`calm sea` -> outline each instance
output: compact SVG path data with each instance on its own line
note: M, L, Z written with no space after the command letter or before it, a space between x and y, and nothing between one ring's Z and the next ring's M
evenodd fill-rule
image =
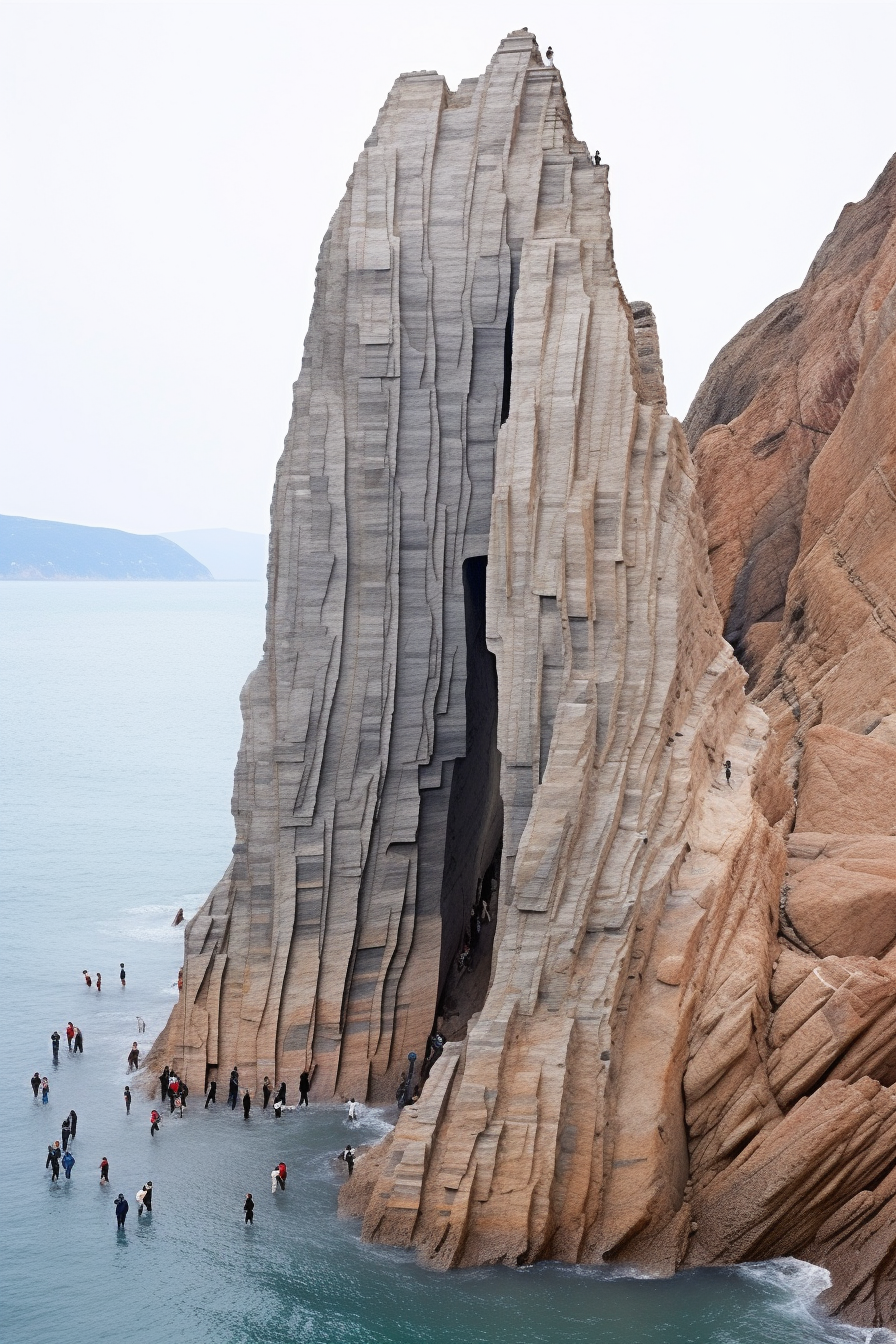
M5 583L0 583L2 634L2 1078L2 1294L0 1326L8 1343L121 1344L158 1337L232 1344L355 1344L523 1344L598 1341L605 1344L826 1344L894 1338L836 1325L812 1305L827 1281L823 1271L792 1261L657 1280L558 1266L437 1274L419 1269L409 1254L360 1243L357 1223L336 1219L336 1193L345 1169L333 1159L348 1137L367 1143L387 1131L391 1116L368 1110L353 1130L337 1107L287 1113L284 1119L204 1109L193 1097L185 1120L166 1117L160 1135L149 1138L149 1103L137 1092L129 1118L125 1113L126 1057L142 1014L146 1049L174 1003L182 940L170 923L179 905L190 914L227 865L232 837L229 803L240 727L238 690L259 657L263 635L264 585L247 583ZM53 1187L43 1166L46 1148L73 1106L79 1116L72 1178ZM72 1019L84 1032L85 1054L51 1063L50 1033ZM134 1193L149 1178L155 1186L154 1214L138 1222ZM112 1197L121 1189L132 1204L124 1235L116 1234ZM35 1068L50 1078L50 1104L34 1103L28 1081ZM290 1168L287 1192L272 1198L269 1172L281 1158ZM244 1227L241 1204L251 1190L257 1204L255 1227ZM102 993L84 987L82 967L103 975ZM104 1155L111 1163L111 1186L100 1188L98 1166ZM127 989L120 990L119 962L127 964Z

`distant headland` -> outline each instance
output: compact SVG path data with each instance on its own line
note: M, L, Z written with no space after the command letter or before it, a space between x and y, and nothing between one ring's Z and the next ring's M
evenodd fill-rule
M212 572L181 546L163 536L134 534L115 529L87 526L0 514L0 580L213 580Z

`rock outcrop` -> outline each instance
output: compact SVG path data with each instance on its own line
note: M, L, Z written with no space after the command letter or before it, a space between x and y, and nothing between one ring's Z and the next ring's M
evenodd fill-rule
M777 301L729 344L710 370L687 419L695 446L717 596L751 674L752 698L771 717L775 752L795 793L781 901L777 967L769 989L775 1009L767 1036L767 1078L784 1119L770 1125L699 1197L700 1230L689 1252L694 1264L724 1256L796 1253L829 1266L834 1278L829 1303L862 1325L896 1322L896 762L896 157L861 204L847 206L799 292Z
M731 361L714 367L693 412L710 543L686 438L666 408L657 333L649 305L626 302L613 263L606 171L574 135L561 80L524 29L505 38L484 75L451 92L433 71L401 76L392 89L323 243L310 329L273 503L266 655L244 691L245 731L236 772L234 864L187 929L182 993L154 1058L169 1057L195 1087L236 1063L251 1092L266 1073L295 1089L301 1070L313 1072L312 1097L392 1099L410 1051L425 1062L422 1091L342 1190L342 1210L362 1216L365 1237L410 1246L430 1265L614 1260L659 1270L792 1253L831 1265L839 1304L869 1322L890 1316L896 1133L896 963L888 799L873 783L895 757L889 550L877 541L891 477L884 451L890 309L882 294L889 178L866 202L820 271L792 314L753 335L732 388ZM754 478L739 465L754 431L719 425L763 398L786 414L787 470ZM716 593L740 648L757 625L776 628L753 658L754 693L724 634ZM730 481L756 491L762 525L733 529ZM816 296L860 293L847 322L835 300L817 317ZM864 342L848 376L838 362L859 328ZM427 1048L436 1023L447 1037L443 1050ZM862 644L862 661L848 669L850 640ZM798 359L784 337L800 328Z

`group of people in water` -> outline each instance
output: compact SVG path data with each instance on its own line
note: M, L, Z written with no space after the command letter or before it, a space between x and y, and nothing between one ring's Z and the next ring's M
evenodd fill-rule
M76 1161L72 1150L78 1123L77 1113L72 1109L62 1122L61 1137L48 1145L45 1168L51 1172L51 1184L58 1183L61 1172L69 1181ZM261 1092L261 1109L266 1112L270 1104L275 1119L281 1119L283 1109L308 1107L312 1074L306 1068L299 1076L299 1098L296 1107L287 1107L287 1084L283 1080L275 1087L268 1076L264 1075ZM187 1083L172 1066L166 1065L159 1078L161 1089L161 1108L168 1101L171 1113L183 1118L189 1093ZM253 1098L248 1088L241 1088L238 1068L235 1064L230 1074L227 1101L233 1111L241 1101L244 1118L249 1120ZM69 1020L65 1032L69 1053L83 1055L84 1039L82 1030ZM45 1105L49 1104L49 1079L36 1070L30 1080L34 1097ZM152 1211L153 1183L147 1180L135 1196L139 1217ZM281 1160L271 1172L272 1194L286 1190L287 1164ZM124 1194L120 1191L115 1200L116 1224L123 1231L130 1206ZM349 1178L353 1172L357 1149L349 1142L337 1157L346 1164ZM127 1057L128 1072L136 1072L140 1066L140 1049L135 1040ZM428 1043L426 1065L441 1053L442 1039L435 1034ZM150 1114L150 1138L159 1133L162 1119L161 1110L153 1107ZM252 1194L247 1194L243 1207L246 1224L253 1224L255 1203ZM100 1185L109 1185L110 1162L104 1155L99 1165ZM61 1034L54 1030L50 1037L54 1064L58 1066ZM351 1124L358 1121L358 1103L352 1096L347 1102L347 1119ZM204 1108L216 1104L217 1078L209 1082ZM124 1086L125 1113L130 1114L132 1097L129 1085ZM120 962L120 980L122 988L126 987L125 964ZM93 977L86 970L83 974L88 989L92 989ZM96 973L96 989L101 992L101 973ZM138 1032L145 1029L145 1023L138 1017Z
M120 963L119 978L122 990L126 988L126 973L124 963ZM85 969L81 971L87 988L92 988L93 980L90 973ZM98 970L95 974L97 992L101 992L102 986L102 978L101 974Z

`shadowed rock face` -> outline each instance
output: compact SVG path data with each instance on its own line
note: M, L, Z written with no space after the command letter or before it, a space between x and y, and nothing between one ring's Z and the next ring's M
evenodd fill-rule
M235 1064L252 1092L266 1073L295 1089L301 1069L313 1070L312 1098L391 1098L409 1050L421 1057L436 1019L449 1040L389 1138L360 1161L340 1205L363 1219L365 1237L414 1247L431 1265L618 1260L661 1269L785 1253L834 1260L826 1247L845 1244L840 1287L864 1265L851 1229L861 1224L886 1258L896 1095L887 1052L896 978L878 943L851 947L841 901L812 912L811 861L857 870L880 906L887 903L866 828L844 846L820 835L789 851L794 796L781 771L783 736L744 694L745 674L723 637L694 472L682 429L667 413L656 329L648 304L627 304L613 266L606 172L574 136L559 73L543 64L532 34L509 34L484 74L452 91L431 71L402 76L392 89L322 246L312 319L273 505L266 655L244 691L245 730L236 772L234 864L187 929L183 993L153 1059L171 1058L193 1087ZM456 969L473 901L491 892L491 920L468 976ZM788 863L799 863L802 896L784 922L790 943L779 941L779 911ZM805 804L813 828L828 814L823 780ZM832 761L838 745L820 737L814 759ZM889 1311L874 1276L871 1315ZM873 752L891 749L886 722ZM744 400L738 383L717 405Z

